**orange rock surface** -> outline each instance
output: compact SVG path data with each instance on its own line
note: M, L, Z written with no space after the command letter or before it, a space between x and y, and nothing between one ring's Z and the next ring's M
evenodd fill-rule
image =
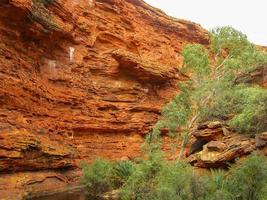
M0 145L0 172L51 169L77 167L81 160L90 161L96 157L103 156L109 159L114 159L132 158L139 155L144 136L158 119L161 107L175 95L178 90L176 84L182 78L178 71L182 61L180 53L184 45L188 43L200 43L205 45L209 44L208 33L198 25L187 21L175 19L167 16L161 11L151 7L141 0L59 0L51 1L11 0L5 0L0 2Z
M225 124L218 121L212 122L207 122L196 127L192 134L196 140L191 145L187 161L196 167L209 168L224 167L229 165L229 163L233 163L241 157L249 154L256 150L261 151L266 145L266 133L258 134L257 139L253 138L246 135L238 134L234 132Z

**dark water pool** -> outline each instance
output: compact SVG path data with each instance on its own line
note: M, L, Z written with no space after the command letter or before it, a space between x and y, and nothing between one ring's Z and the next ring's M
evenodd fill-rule
M40 197L29 198L28 200L88 200L85 197L84 192L82 191L67 191L69 192L64 192L51 195L44 196Z
M72 187L74 188L69 188L64 191L65 192L61 191L57 193L51 194L36 194L33 196L26 198L26 200L117 200L118 198L118 192L114 190L101 197L89 197L88 195L84 195L87 193L84 190L79 187Z

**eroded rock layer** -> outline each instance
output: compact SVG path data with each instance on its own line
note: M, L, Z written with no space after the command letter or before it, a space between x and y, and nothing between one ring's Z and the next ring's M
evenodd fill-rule
M144 136L158 118L161 107L177 93L176 83L182 78L178 71L182 61L180 54L181 50L186 43L195 43L208 44L208 33L198 25L187 21L170 18L160 11L149 6L141 0L56 0L52 1L24 0L8 0L0 2L0 145L0 173L29 170L60 169L78 166L81 160L91 160L98 156L103 156L110 159L122 159L126 157L134 157L139 155Z
M235 163L238 159L255 151L261 152L262 154L266 155L267 139L267 132L258 134L254 137L247 135L237 134L232 130L224 123L217 121L212 122L208 122L201 124L192 131L192 141L187 152L188 159L187 157L188 162L197 167L207 168L228 167L230 163Z

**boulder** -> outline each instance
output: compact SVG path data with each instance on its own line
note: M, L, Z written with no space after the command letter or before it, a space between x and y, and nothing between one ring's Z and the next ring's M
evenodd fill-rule
M226 167L230 163L235 161L235 160L256 150L255 139L249 137L245 135L242 135L232 132L225 124L217 122L209 122L199 125L197 129L193 131L193 135L196 139L196 141L207 141L203 145L200 151L193 153L187 158L188 162L195 166L200 167L207 168ZM195 147L192 144L191 149Z

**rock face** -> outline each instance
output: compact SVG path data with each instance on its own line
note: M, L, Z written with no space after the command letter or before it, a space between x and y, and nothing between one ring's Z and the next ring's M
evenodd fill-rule
M207 168L226 167L229 163L233 162L237 159L252 152L258 148L262 148L266 146L265 139L265 133L259 135L255 138L251 138L245 135L237 134L231 131L227 126L220 122L209 122L199 125L192 133L195 139L195 140L191 146L188 157L188 161L193 165L199 167ZM257 146L257 139L262 146ZM200 145L196 146L196 144L199 144L199 141L204 141Z
M259 68L251 72L246 74L242 74L241 76L237 77L236 81L237 83L242 82L253 83L258 84L266 88L267 86L267 65L264 65Z
M74 152L70 145L64 143L64 141L61 142L57 141L52 141L49 137L45 135L35 134L31 133L26 130L6 130L1 132L0 139L1 146L0 151L0 161L1 171L17 171L21 170L44 169L55 168L55 169L63 167L73 166Z
M198 25L187 21L174 19L156 9L149 6L141 0L46 0L42 1L34 0L5 0L0 2L0 140L0 173L29 170L59 169L78 166L81 160L89 161L100 155L110 159L132 158L139 155L144 136L158 118L161 107L177 93L176 83L183 78L179 73L179 67L182 62L180 52L184 45L188 43L200 43L205 45L209 43L207 32Z

